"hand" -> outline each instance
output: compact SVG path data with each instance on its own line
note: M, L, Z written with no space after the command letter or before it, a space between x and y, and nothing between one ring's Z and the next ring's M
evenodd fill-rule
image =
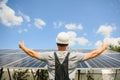
M103 41L102 43L102 47L105 51L106 50L108 46L107 47L107 43L106 45Z
M19 48L23 48L24 46L24 41L23 41L19 43Z

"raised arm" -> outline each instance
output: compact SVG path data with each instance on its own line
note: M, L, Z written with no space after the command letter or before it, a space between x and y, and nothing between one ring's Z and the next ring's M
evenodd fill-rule
M19 43L19 47L26 53L30 56L34 58L39 59L39 54L33 50L26 47L25 46L23 41Z
M85 60L88 60L98 56L99 55L105 50L107 49L107 45L103 42L102 43L102 47L89 53L87 55Z

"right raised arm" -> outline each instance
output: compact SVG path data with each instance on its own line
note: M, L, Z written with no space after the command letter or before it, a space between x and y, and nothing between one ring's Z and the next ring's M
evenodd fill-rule
M26 53L30 56L34 58L39 59L40 58L39 54L35 51L24 46L24 42L23 41L19 43L19 47Z
M104 51L107 49L107 43L106 45L103 41L102 43L102 47L89 53L87 55L85 60L88 60L98 56L99 55Z

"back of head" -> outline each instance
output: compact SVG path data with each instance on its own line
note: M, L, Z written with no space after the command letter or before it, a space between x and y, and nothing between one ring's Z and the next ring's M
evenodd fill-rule
M64 32L60 32L57 36L56 41L57 44L69 44L69 35L68 34Z

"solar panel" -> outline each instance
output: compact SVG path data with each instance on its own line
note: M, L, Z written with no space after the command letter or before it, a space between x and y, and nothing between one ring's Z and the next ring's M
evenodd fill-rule
M23 52L22 50L0 49L0 80L14 80L18 79L23 80L22 78L24 77L24 80L49 80L48 73L45 73L47 69L45 68L46 64L45 63L40 61L41 60L37 60L33 58L32 58ZM99 56L90 60L79 63L77 67L76 75L75 80L88 80L90 76L91 78L92 76L92 80L119 80L120 78L120 53L113 51L108 51L110 50L106 51ZM90 50L74 50L77 52L84 52L86 53L92 51ZM44 50L37 50L35 51L41 52ZM43 79L43 78L43 74L45 78L47 78L48 79ZM20 75L23 74L25 75ZM42 75L40 75L41 73Z
M36 67L34 68L41 67L45 67L46 65L45 63L30 57L22 51L21 50L17 50L16 48L16 50L10 49L0 49L0 67ZM107 50L109 51L106 51L99 56L90 60L83 62L79 63L77 67L80 68L120 68L120 53L118 52ZM87 50L85 51L85 49L83 52L88 52L92 50ZM40 52L42 50L35 50ZM79 50L77 51L79 52ZM83 51L80 51L81 52Z

